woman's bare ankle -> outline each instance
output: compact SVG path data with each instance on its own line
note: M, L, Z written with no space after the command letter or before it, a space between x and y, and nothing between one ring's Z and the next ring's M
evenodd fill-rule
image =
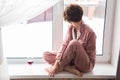
M59 60L56 60L54 64L51 66L54 68L56 68L56 72L62 72L63 71L63 67L59 64Z
M79 76L80 77L84 76L83 75L79 70L77 70L75 66L66 66L64 69L64 70L74 74Z

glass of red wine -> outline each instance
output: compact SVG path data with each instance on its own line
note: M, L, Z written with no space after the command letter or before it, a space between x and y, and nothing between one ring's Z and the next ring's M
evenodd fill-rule
M28 57L27 59L27 63L30 65L34 64L33 63L33 58L32 57Z

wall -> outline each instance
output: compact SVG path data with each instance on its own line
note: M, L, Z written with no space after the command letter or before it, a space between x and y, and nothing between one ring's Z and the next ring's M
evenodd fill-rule
M119 52L120 44L120 36L117 34L120 34L120 22L119 24L120 18L120 0L116 0L116 6L115 10L116 8L115 13L114 26L113 36L112 49L112 56L111 54L112 58L111 56L112 64L116 67L117 67L118 59Z

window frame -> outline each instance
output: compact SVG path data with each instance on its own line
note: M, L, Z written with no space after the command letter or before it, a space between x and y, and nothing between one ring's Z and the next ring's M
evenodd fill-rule
M102 56L97 56L96 58L97 62L103 62L110 63L111 61L112 48L112 44L111 44L113 40L113 34L114 26L114 22L115 16L114 18L115 10L115 0L106 0L106 8L105 21L104 28L104 32L103 36L104 34L103 41L103 52L102 50L103 54Z
M96 56L96 62L102 62L109 63L111 59L112 47L111 48L112 44L111 45L113 38L114 22L114 18L115 10L114 12L115 6L115 0L107 0L106 3L106 8L105 23L104 31L103 46L103 55ZM62 42L63 38L63 16L64 4L64 0L60 0L58 3L53 6L53 16L52 31L52 49L53 51L57 51ZM8 58L8 62L11 63L19 63L17 62L22 63L20 62L24 63L26 60L26 58ZM36 63L37 62L41 62L42 61L44 62L43 58L35 58ZM112 33L109 33L110 32Z

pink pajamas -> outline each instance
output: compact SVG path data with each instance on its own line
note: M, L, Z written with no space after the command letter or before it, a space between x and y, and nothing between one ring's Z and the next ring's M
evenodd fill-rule
M84 72L89 72L93 70L95 64L96 52L96 36L94 32L85 24L82 22L80 29L80 33L81 33L80 37L76 40L73 39L72 35L72 31L73 27L71 26L70 25L65 39L63 43L58 51L59 52L45 52L44 55L44 59L50 64L54 63L56 59L59 59L60 61L60 66L63 67L64 67L68 65L74 65L79 71Z
M60 64L63 66L67 66L69 64L75 65L75 67L79 70L83 72L87 72L91 70L92 67L93 69L93 66L89 59L89 58L86 52L80 43L76 40L74 40L70 41L70 42L63 55ZM71 62L73 63L70 63Z

